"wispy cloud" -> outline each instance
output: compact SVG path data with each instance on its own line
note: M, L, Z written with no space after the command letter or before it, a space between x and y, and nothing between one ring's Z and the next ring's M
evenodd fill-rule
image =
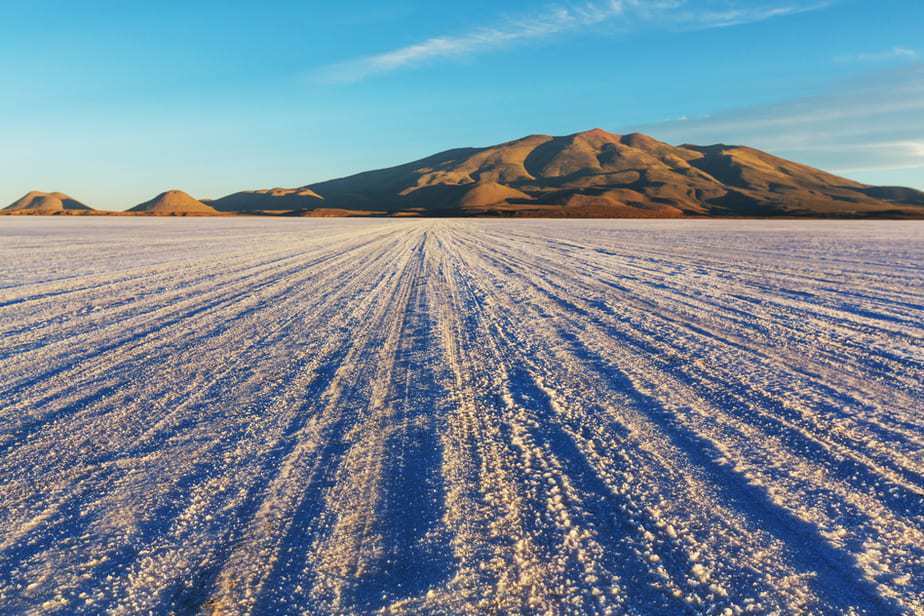
M730 27L815 11L826 8L834 4L834 0L818 0L814 2L765 3L745 8L728 6L723 8L694 7L684 11L678 11L667 17L672 24L681 28L694 29L709 29ZM731 1L719 4L732 5Z
M742 9L734 0L595 0L578 5L554 6L537 13L511 17L466 33L431 37L410 45L323 67L312 74L315 80L330 83L352 83L374 76L449 58L467 58L526 41L543 39L606 24L620 30L651 28L686 30L724 28L817 10L831 5L836 0L791 0L784 2L767 0Z
M707 117L675 120L642 127L626 127L626 130L643 130L669 142L706 144L722 142L749 145L835 172L846 173L924 168L924 64L917 63L908 67L870 74L831 85L826 94L794 100L774 105L748 108Z
M920 58L920 54L917 50L907 47L896 46L890 49L876 52L866 52L840 55L835 58L836 61L842 63L860 63L881 62L902 60L905 61L915 61Z

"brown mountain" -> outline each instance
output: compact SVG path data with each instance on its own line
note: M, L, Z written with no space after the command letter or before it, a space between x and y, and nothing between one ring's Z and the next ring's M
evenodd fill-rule
M393 213L432 215L500 215L584 217L780 216L870 217L924 217L924 193L912 189L868 186L747 147L722 145L702 146L672 146L641 134L618 135L598 129L562 137L536 135L491 147L450 150L412 163L284 191L261 191L233 195L215 201L216 208L232 211L274 210L315 208L320 202L315 199L295 203L289 195L307 190L323 200L323 207L347 210L383 210Z
M61 215L72 214L86 214L96 211L88 206L63 193L55 192L49 193L33 191L18 200L0 211L7 214Z
M219 199L203 201L218 211L231 212L286 211L291 211L311 209L319 206L324 201L321 197L308 188L291 189L279 188L239 192Z
M188 216L217 215L218 213L215 209L195 199L186 193L178 190L171 190L161 194L149 201L140 204L126 211L133 213L140 213L163 216Z

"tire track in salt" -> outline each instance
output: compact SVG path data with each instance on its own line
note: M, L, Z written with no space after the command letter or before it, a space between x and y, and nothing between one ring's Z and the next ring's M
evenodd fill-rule
M0 440L0 543L0 611L15 613L539 613L737 613L915 613L924 608L924 526L916 500L924 474L919 406L924 358L920 353L924 235L907 226L782 223L418 221L224 221L212 228L201 222L138 221L164 237L153 242L99 241L105 225L62 226L69 239L37 262L49 240L22 233L0 256L14 255L25 282L0 291L3 299L34 298L0 309L8 335L0 335L0 391L14 393L0 405L0 433L12 434L37 419L27 437ZM40 360L63 372L17 390ZM172 325L122 345L130 334L171 319ZM105 355L86 354L93 346L115 344ZM225 235L197 244L205 228ZM95 246L105 248L82 263L76 257ZM0 258L0 281L13 280L5 264Z

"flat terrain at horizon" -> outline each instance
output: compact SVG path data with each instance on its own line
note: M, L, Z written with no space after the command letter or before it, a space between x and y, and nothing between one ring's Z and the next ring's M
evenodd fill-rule
M282 220L270 219L6 218L0 226L0 613L56 614L219 613L521 612L898 614L924 612L924 224L901 222L720 221Z

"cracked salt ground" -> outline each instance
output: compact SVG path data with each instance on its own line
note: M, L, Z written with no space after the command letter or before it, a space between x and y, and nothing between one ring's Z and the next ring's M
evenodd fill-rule
M757 221L508 221L43 219L5 219L0 233L0 612L41 614L514 613L718 614L771 613L891 614L924 612L924 227L913 223Z

